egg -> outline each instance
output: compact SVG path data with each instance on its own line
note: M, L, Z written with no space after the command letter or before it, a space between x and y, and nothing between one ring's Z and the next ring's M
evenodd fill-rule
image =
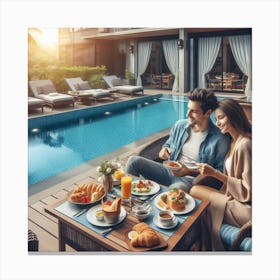
M136 238L138 235L139 234L135 231L130 231L128 234L128 238L131 240Z

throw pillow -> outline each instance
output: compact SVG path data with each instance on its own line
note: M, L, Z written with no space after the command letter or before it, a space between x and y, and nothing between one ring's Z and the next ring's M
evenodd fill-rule
M77 91L78 90L87 90L91 89L91 88L88 82L87 81L83 81L85 82L78 83L74 85Z

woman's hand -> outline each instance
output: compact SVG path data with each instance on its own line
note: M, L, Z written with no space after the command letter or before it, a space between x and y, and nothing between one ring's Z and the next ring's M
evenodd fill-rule
M163 147L159 153L159 157L164 160L168 160L170 157L171 153L171 149L167 147Z
M217 170L211 166L205 163L197 163L197 165L199 168L199 170L200 174L210 176L216 177L215 175L217 174Z

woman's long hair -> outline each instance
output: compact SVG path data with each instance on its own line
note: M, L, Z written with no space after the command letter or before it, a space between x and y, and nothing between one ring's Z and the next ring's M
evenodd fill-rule
M239 132L243 135L246 136L251 136L252 132L252 126L247 117L242 107L236 100L232 99L224 99L219 102L219 105L217 109L221 110L225 113L229 120L232 126Z

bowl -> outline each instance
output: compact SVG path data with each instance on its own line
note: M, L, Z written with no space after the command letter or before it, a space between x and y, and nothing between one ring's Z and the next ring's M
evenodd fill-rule
M98 221L103 221L104 219L104 213L102 209L100 209L95 212L95 216Z
M152 207L149 205L141 206L143 205L135 205L132 209L132 211L136 217L140 220L144 220L145 219L150 215Z
M164 161L163 164L169 168L174 171L177 171L181 169L182 167L182 166L179 162L175 161L167 160L168 161Z

